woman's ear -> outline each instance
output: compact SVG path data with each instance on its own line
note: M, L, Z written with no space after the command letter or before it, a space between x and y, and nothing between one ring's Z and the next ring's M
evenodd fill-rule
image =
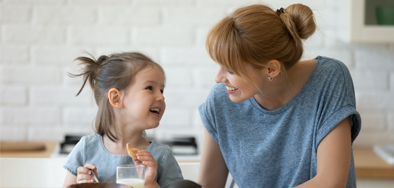
M279 75L280 71L281 73L281 68L282 64L277 60L272 60L268 62L266 66L267 70L267 73L269 77L274 78Z
M122 94L119 90L115 88L111 88L108 92L108 97L109 101L111 104L113 106L117 108L123 108L122 95Z

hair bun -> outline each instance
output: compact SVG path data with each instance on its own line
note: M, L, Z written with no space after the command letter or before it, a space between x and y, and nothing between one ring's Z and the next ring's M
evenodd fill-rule
M316 28L313 11L307 6L302 4L294 4L292 5L291 5L285 9L286 13L291 17L297 29L299 37L302 39L306 39L308 38L315 32Z

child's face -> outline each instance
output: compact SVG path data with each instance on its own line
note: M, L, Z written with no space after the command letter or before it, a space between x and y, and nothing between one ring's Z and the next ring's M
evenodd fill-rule
M165 85L165 79L164 75L160 69L156 67L147 67L136 74L134 81L130 87L125 91L125 96L123 102L125 114L125 118L124 118L128 125L137 126L134 128L139 128L142 130L154 128L158 126L166 107L163 94L164 89Z
M229 94L230 99L234 102L241 102L248 99L252 97L260 92L256 87L255 85L246 81L246 80L239 76L231 72L231 70L227 70L221 66L217 74L215 79L216 83L220 83L223 82L226 86L227 91ZM245 67L248 74L254 81L259 88L263 81L262 70L257 70L250 65L246 64Z

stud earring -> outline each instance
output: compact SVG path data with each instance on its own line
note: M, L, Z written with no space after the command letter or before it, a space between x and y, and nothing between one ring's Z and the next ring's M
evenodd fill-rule
M273 77L272 79L269 75L268 78L268 80L271 81L273 80Z

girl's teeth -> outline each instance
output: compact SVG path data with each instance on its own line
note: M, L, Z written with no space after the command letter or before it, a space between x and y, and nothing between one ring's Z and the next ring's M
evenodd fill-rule
M237 90L237 88L233 87L226 86L226 89L230 91Z
M160 110L158 109L150 109L151 112L154 112L159 113Z

